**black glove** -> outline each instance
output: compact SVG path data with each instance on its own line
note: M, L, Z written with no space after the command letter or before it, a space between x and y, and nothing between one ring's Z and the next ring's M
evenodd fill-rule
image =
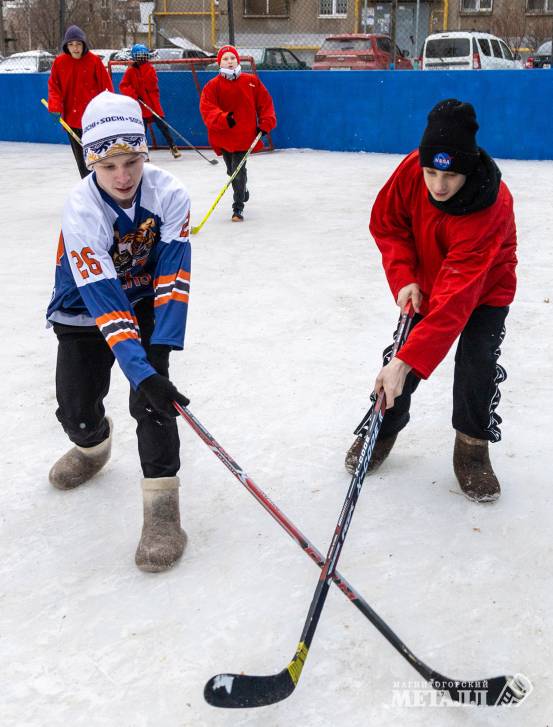
M229 128L233 128L236 124L237 123L235 119L234 118L234 114L233 112L229 112L226 118Z
M167 345L157 344L152 344L147 352L147 356L150 363L159 375L160 374L168 378L169 360L169 355L171 350L171 347Z
M257 127L256 130L256 134L257 136L260 132L262 136L264 136L268 134L268 132L259 127Z
M190 401L187 397L180 393L168 378L159 374L154 374L141 382L139 388L140 392L144 395L148 403L146 411L152 415L155 419L160 424L178 416L178 413L172 402L175 401L183 407L189 406Z

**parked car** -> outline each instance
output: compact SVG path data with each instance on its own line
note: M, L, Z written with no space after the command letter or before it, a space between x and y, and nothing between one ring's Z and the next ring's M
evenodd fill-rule
M194 64L195 70L203 70L214 60L215 56L200 49L185 49L184 48L162 48L153 50L152 55L152 60L158 60L169 61L185 58L205 58L205 65L202 61ZM169 63L162 63L155 66L157 71L191 70L191 64ZM126 48L117 52L111 60L114 61L132 61L131 57L130 48ZM124 72L127 67L126 63L121 65L112 65L111 72Z
M550 69L552 62L552 54L551 50L552 46L552 41L550 40L545 42L540 46L538 48L536 52L528 57L526 61L526 68L543 68Z
M328 36L315 56L312 70L384 70L389 68L393 58L393 46L390 37L382 34L343 34ZM414 68L408 57L408 52L400 50L396 45L396 68L405 70Z
M54 55L48 52L39 50L27 51L13 54L6 58L0 62L0 73L19 73L42 72L49 72L55 59Z
M240 64L243 70L249 72L252 67L251 61L245 59L250 56L255 64L256 70L304 70L308 68L307 63L298 58L292 51L286 48L278 47L252 48L241 48L239 50L241 59ZM218 70L218 63L211 63L206 70Z
M486 33L461 31L431 34L426 38L421 56L421 70L470 70L519 69L523 67L518 55L513 53L506 43L501 39L493 35Z
M119 51L116 49L92 49L93 53L101 58L103 65L107 67L110 60L112 60Z

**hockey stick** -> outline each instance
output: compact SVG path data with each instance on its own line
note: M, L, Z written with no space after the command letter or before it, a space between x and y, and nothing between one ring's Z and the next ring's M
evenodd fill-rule
M516 680L512 677L500 677L474 682L464 682L446 677L432 669L418 659L355 589L335 570L331 578L338 587L414 669L437 690L447 691L452 700L466 703L496 705L502 697L501 703L518 702L526 695L527 688L522 679ZM321 553L253 481L247 474L229 455L191 412L175 403L176 409L198 435L239 481L315 563L322 569L325 563ZM232 706L219 704L210 699L213 689L208 690L209 682L205 691L206 700L215 706ZM228 675L228 681L232 684L232 675Z
M58 120L61 125L72 138L82 147L82 141L73 130L65 121L60 115L58 118ZM42 97L41 102L49 112L47 101Z
M153 110L150 106L140 99L139 98L139 102L155 116L159 119L177 136L182 140L192 149L211 165L218 165L218 159L209 159L195 146L185 137L177 130L172 126L162 117Z
M198 226L193 226L191 230L192 234L197 234L202 228L213 211L221 198L239 172L261 137L262 133L261 131L256 137L235 170L219 193L214 202Z
M441 674L425 664L408 648L387 624L370 606L363 597L338 571L334 571L332 579L340 590L377 629L408 663L436 690L447 692L452 700L460 703L491 706L518 702L522 700L531 688L521 675L493 678L475 681L464 681L452 679ZM316 547L286 516L231 457L192 413L175 402L176 409L198 435L239 481L315 563L322 569L325 563L324 557ZM214 706L234 706L219 703L212 698L213 686L208 690L206 684L205 699ZM233 675L221 675L231 683Z

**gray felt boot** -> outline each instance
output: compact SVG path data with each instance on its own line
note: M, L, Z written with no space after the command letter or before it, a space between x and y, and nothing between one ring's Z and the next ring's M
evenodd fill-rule
M182 556L187 540L186 533L181 529L180 520L179 497L179 478L175 477L147 478L142 480L144 515L144 521L141 538L136 552L135 559L136 564L141 570L149 572L161 572L171 567Z
M494 472L489 458L488 441L474 438L457 431L455 442L453 460L454 470L463 494L469 499L476 502L492 502L498 499L500 495L500 485Z
M109 429L109 435L107 439L95 446L86 448L76 445L62 456L53 466L49 473L49 481L55 487L61 490L73 489L86 482L98 472L109 460L111 453L113 426L112 420L108 417Z

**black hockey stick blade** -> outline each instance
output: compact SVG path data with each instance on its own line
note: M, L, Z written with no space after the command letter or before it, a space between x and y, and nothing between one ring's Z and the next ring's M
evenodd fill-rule
M450 680L446 677L434 678L430 682L436 690L446 692L452 700L464 705L487 706L504 706L517 704L527 697L534 687L529 679L521 673L514 676L501 676L479 681L466 681L468 682Z
M287 668L275 675L267 676L250 676L242 674L220 674L213 677L206 683L204 690L204 698L211 706L225 708L247 708L267 706L285 699L293 692L295 685Z
M216 159L209 160L209 162L211 165L216 165L218 164L218 160Z
M295 688L307 657L308 649L306 643L300 642L294 657L288 666L280 672L274 675L264 676L251 676L243 674L220 674L213 677L206 683L204 690L204 698L211 706L226 708L247 708L267 706L283 700L290 696Z

